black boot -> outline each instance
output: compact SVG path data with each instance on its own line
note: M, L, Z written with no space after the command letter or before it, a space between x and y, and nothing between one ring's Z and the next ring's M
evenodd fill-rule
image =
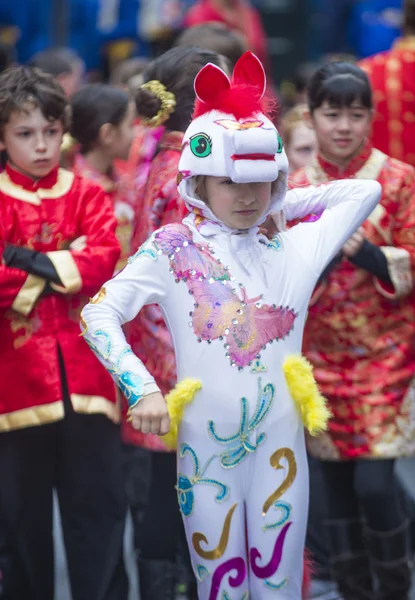
M330 560L333 579L337 583L338 589L344 600L374 600L372 580L368 553L366 549L363 533L363 523L358 519L339 519L325 521L327 536L330 552Z
M376 600L408 600L411 585L412 557L410 523L409 521L405 521L401 526L391 531L374 531L366 527L365 531L372 569L376 579L376 584L377 591L375 596Z
M138 564L139 578L140 600L174 600L175 596L175 578L176 567L175 562L167 560L148 559L138 558Z

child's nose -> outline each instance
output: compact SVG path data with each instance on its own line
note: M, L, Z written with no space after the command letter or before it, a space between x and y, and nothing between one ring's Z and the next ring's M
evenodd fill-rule
M39 135L36 140L36 150L41 151L47 150L46 149L46 145L45 140L43 135Z

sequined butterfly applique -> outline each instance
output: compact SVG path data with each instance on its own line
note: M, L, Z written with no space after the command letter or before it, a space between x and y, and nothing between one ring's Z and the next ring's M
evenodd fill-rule
M191 314L191 325L199 341L205 340L209 343L217 339L224 341L225 355L230 361L230 365L243 369L258 357L260 351L268 344L285 338L293 328L297 314L292 308L265 304L261 301L261 297L249 298L244 286L234 287L229 269L218 259L213 258L213 250L194 242L190 229L184 224L172 224L159 230L155 235L157 246L170 260L170 272L175 276L177 284L181 281L186 283L190 294L194 297L194 310Z

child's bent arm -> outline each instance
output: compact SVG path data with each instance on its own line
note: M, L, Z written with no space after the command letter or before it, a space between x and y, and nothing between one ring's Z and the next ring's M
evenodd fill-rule
M163 268L166 257L157 255L151 248L152 244L147 242L149 252L139 256L129 264L113 279L108 282L83 310L81 316L82 334L92 350L109 372L126 397L130 408L136 405L142 397L159 391L154 379L149 373L142 362L132 351L121 328L123 324L133 319L144 305L153 303L162 304L166 296L163 280Z
M290 192L287 204L283 211L287 210L287 219L300 218L311 213L319 215L318 220L310 223L300 223L285 234L291 239L315 273L319 275L332 258L336 255L350 237L366 219L375 208L380 199L382 189L378 181L364 180L341 180L330 184L312 188L304 188Z

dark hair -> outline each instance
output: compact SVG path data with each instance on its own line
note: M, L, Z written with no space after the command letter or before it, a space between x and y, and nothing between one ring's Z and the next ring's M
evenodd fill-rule
M62 74L71 74L73 71L75 63L81 60L79 56L75 52L68 48L51 48L39 52L32 57L28 62L29 66L37 68L56 77Z
M311 113L322 105L326 100L330 106L343 107L349 107L356 100L360 101L363 106L368 109L373 109L372 90L369 80L365 72L355 64L343 62L331 62L318 69L310 79L307 91L309 109Z
M405 34L415 34L415 0L406 0L404 6L404 30Z
M81 153L86 153L96 146L101 128L104 124L109 123L115 126L119 125L125 116L127 111L130 99L128 94L120 88L113 87L108 84L90 84L85 86L75 93L71 99L72 113L72 124L70 130L71 135L81 144Z
M110 84L116 86L127 86L130 80L134 77L143 73L149 64L149 59L142 57L134 57L125 60L118 64L113 70L110 77Z
M209 62L219 66L222 60L220 56L213 52L193 47L187 48L177 47L168 51L153 61L143 74L143 82L158 80L165 86L167 90L175 95L176 101L176 109L164 124L167 129L185 132L190 123L195 100L194 79L201 68ZM155 117L161 107L160 100L150 91L142 88L138 88L135 93L135 98L138 114L147 118Z
M17 111L26 111L28 104L39 107L44 117L50 121L61 120L65 132L68 128L70 120L70 110L68 101L63 90L57 81L52 76L34 68L21 66L7 69L0 75L0 135L10 118L11 113Z
M179 35L174 44L175 47L196 47L212 51L220 55L224 56L230 61L232 69L237 61L247 49L243 38L241 34L231 30L221 23L210 22L188 28Z

